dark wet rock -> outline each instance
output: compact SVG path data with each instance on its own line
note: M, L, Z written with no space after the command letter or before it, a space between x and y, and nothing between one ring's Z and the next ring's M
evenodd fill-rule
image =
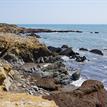
M85 56L81 57L82 56L76 56L76 61L79 62L83 62L87 59L86 58Z
M50 100L54 100L59 107L106 107L107 105L107 92L104 88L103 84L101 82L94 80L88 80L86 81L82 84L82 86L77 89L72 91L73 90L69 91L71 90L67 91L65 89L65 93L64 90L62 93L61 91L59 92L50 93L52 94L43 98L45 98Z
M81 48L78 50L83 51L87 51L89 50L85 48Z
M78 56L80 54L76 52L74 53Z
M80 33L82 33L84 32L78 30L74 32Z
M66 49L61 51L60 54L60 55L71 56L75 56L75 52L71 49L73 48L68 48Z
M38 49L34 49L33 52L33 56L36 61L38 58L47 56L51 56L53 54L46 48L48 47L43 48L41 47Z
M61 52L61 48L57 48L52 46L48 46L48 48L51 52L60 53Z
M80 71L79 70L75 72L74 72L70 78L71 80L75 81L79 79L80 77Z
M40 36L34 33L31 33L26 36L32 36L38 38L42 38Z
M102 55L103 55L103 52L100 50L96 49L92 49L92 50L89 51L93 53L95 54Z
M97 34L100 32L93 32Z
M62 45L61 49L62 47L62 49L66 49L70 47L67 45Z

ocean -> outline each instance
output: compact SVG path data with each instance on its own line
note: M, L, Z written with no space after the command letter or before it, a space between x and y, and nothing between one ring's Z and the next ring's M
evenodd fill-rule
M17 26L19 26L29 28L41 28L45 29L60 30L76 30L83 31L83 33L72 32L66 33L55 33L57 32L51 33L39 33L37 34L41 36L40 41L45 44L49 46L61 47L61 46L66 44L67 45L71 47L76 51L80 53L82 56L85 55L89 61L87 61L83 63L78 63L65 57L64 58L66 64L71 67L80 69L81 73L81 77L79 80L72 83L73 84L77 86L80 86L84 80L85 81L87 79L99 80L103 82L105 86L106 90L107 88L107 25L80 25L62 24L21 24ZM99 49L104 52L104 56L102 56L90 53L91 52L85 52L79 51L79 48L86 48L90 50L93 49ZM100 32L98 33L90 33L92 32Z

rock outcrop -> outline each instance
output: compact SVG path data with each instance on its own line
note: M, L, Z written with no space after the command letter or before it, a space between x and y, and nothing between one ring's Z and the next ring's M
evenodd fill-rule
M0 23L0 32L7 33L16 33L14 34L24 33L24 28L18 27L17 25L11 24Z
M55 92L51 94L51 95L46 98L50 99L53 99L59 107L107 107L107 92L104 88L103 84L101 82L94 80L88 80L84 82L81 87L73 91L69 92Z
M85 48L81 48L78 50L83 51L87 51L89 50Z
M93 53L95 54L102 55L104 55L102 51L97 49L93 49L89 51Z
M4 60L0 60L0 86L1 90L0 88L1 91L6 90L8 90L11 84L10 79L11 81L11 77L14 73L13 69L12 71L12 66L7 62Z
M51 55L50 51L48 50L46 46L42 44L34 37L27 37L19 36L14 34L8 33L1 33L0 36L0 57L5 59L9 61L10 62L12 60L22 59L25 62L35 62L35 60L42 56L47 56Z

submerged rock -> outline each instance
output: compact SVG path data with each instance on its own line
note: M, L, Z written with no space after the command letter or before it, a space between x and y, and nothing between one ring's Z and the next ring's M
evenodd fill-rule
M62 50L60 53L60 55L71 56L75 56L75 52L71 49L73 48L69 48Z
M97 34L100 32L93 32Z
M85 56L81 57L82 56L76 56L76 61L79 62L83 62L87 59L86 58Z
M102 55L103 55L103 52L100 50L96 49L92 49L92 50L89 51L93 53L95 54Z
M61 49L62 47L62 49L66 49L70 47L67 45L62 45Z
M81 48L78 50L83 51L87 51L89 50L85 48Z

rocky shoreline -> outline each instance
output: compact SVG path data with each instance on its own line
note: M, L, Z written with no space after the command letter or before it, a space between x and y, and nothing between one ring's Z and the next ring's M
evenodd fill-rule
M31 28L33 29L29 28L19 27L17 25L11 24L0 23L0 32L9 33L13 33L18 34L23 33L24 34L31 33L35 34L33 33L50 33L54 32L61 33L67 33L72 32L79 33L83 33L83 31L77 30L58 30L44 29L35 29ZM99 34L99 32L95 31L97 32L89 32L92 33Z
M82 56L78 53L73 50L72 47L66 46L68 45L63 45L62 47L58 47L58 48L50 46L47 47L46 45L39 42L38 37L35 36L34 33L41 32L74 32L83 33L79 31L56 31L39 29L28 29L19 27L15 25L4 24L0 24L0 95L1 95L0 99L1 107L7 107L8 104L11 107L106 107L107 105L107 92L104 88L103 84L100 82L96 80L88 80L83 83L81 87L77 87L73 85L71 85L72 82L77 80L80 78L81 74L80 70L67 67L64 63L62 56L66 56L74 60L79 63L86 61L88 59L84 56ZM91 52L100 55L104 55L103 54L100 50L94 49L89 51ZM83 51L88 51L88 49L81 48L80 50ZM29 36L28 33L32 33ZM16 98L12 97L16 96Z

